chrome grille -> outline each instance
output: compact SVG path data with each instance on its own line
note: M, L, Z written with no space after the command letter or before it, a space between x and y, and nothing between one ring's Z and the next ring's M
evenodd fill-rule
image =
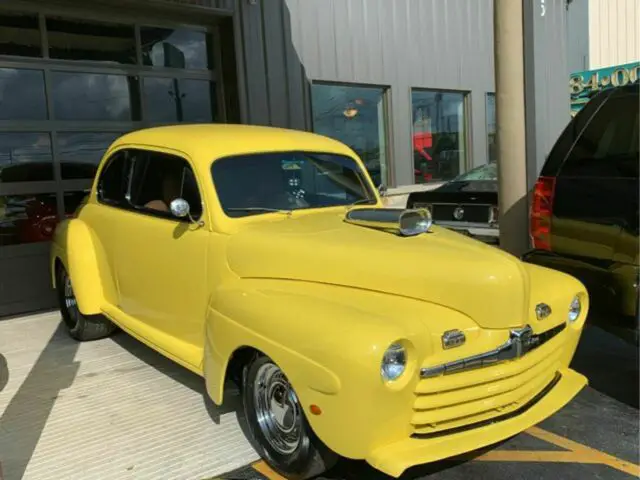
M460 371L452 374L422 379L417 385L411 422L414 434L423 435L466 426L516 411L541 392L554 378L562 365L563 350L560 338L551 337L542 346L519 358L468 371Z

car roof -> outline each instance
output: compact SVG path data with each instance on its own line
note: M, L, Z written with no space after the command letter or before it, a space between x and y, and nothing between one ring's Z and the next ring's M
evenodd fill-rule
M133 144L133 145L158 147L183 152L195 160L201 159L208 163L215 159L233 155L280 151L303 151L333 153L352 156L354 152L343 143L321 135L297 130L263 126L228 124L181 124L141 129L125 134L116 140L111 148Z

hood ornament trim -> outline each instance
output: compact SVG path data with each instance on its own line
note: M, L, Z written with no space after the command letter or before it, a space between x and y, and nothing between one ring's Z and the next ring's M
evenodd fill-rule
M345 221L355 225L383 230L389 230L394 231L403 236L415 236L424 233L429 233L432 223L432 218L430 212L426 209L406 209L404 210L392 208L357 208L347 212L345 216Z
M466 340L466 337L463 331L457 329L445 331L442 335L441 340L443 349L448 349L460 346L464 344Z
M551 315L552 311L551 307L548 304L544 303L540 303L536 305L535 309L536 317L538 320L542 320L546 318Z

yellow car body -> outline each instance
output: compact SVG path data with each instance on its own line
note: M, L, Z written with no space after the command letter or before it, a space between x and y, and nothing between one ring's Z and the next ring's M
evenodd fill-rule
M588 312L588 296L583 284L568 275L522 262L503 251L435 225L425 234L404 237L384 229L368 228L344 220L347 211L361 206L316 208L232 218L224 213L212 177L212 163L233 155L297 150L338 154L355 160L375 197L374 209L384 207L358 156L344 144L315 134L262 127L201 125L152 128L124 135L107 150L90 194L75 216L57 226L51 252L52 272L64 267L72 280L79 310L85 315L103 315L132 336L204 378L208 393L216 405L223 402L224 383L231 367L249 352L263 352L283 370L304 408L308 422L319 439L340 456L364 460L389 475L398 476L408 467L449 457L501 441L547 418L571 400L586 385L587 379L569 368ZM97 183L106 159L125 147L162 152L183 157L193 169L202 198L202 215L198 222L178 222L104 205L97 199ZM461 360L492 352L509 341L511 332L528 325L535 335L553 331L555 335L525 355L501 361L490 359L467 370ZM406 371L395 381L383 381L380 364L387 347L398 342L407 349ZM443 335L450 330L462 331L467 341L454 348L443 348ZM570 303L577 295L583 304L578 319L567 321ZM544 319L536 314L536 306L545 303L551 311ZM437 371L445 363L449 372Z

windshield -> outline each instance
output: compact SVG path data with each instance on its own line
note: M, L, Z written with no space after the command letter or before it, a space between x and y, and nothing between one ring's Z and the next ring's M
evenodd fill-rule
M363 172L354 160L345 156L332 154L299 152L274 152L227 157L213 162L212 175L214 183L223 211L230 217L239 217L277 211L286 211L358 204L372 204L376 202L375 194L371 190Z
M497 162L493 162L488 164L477 167L467 172L460 175L452 180L452 182L460 182L490 180L497 180Z

